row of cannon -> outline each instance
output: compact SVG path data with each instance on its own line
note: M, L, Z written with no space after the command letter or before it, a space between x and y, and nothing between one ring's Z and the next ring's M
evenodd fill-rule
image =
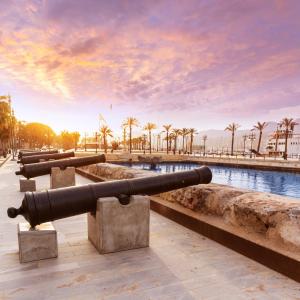
M125 205L129 203L131 195L154 195L193 185L210 183L212 178L211 170L205 166L189 171L177 172L173 173L132 179L87 184L82 186L76 186L33 192L26 192L20 208L11 207L6 212L11 219L21 214L30 224L33 227L42 223L72 216L88 212L93 212L96 208L97 199L105 197L114 197L118 198L121 204ZM82 157L74 157L74 152L60 153L56 150L51 151L37 152L19 152L19 161L22 165L16 175L22 175L28 179L42 175L51 174L52 168L57 167L64 169L68 167L78 167L93 164L102 163L106 161L105 155L97 155Z

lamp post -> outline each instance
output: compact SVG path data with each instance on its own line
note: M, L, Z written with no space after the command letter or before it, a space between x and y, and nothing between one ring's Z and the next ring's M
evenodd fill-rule
M203 156L205 156L206 148L207 135L204 135L203 138Z
M280 134L278 126L281 124L277 124L276 132L276 136L275 149L275 154L277 157L278 143L279 136Z
M253 130L251 130L251 134L249 134L248 138L251 142L250 147L250 158L252 158L253 143L253 142L256 138L255 133L254 134Z
M243 135L243 156L245 156L245 151L246 145L247 135Z
M14 119L15 121L14 115L14 111L12 108L12 152L13 156L12 160L15 161L15 126Z

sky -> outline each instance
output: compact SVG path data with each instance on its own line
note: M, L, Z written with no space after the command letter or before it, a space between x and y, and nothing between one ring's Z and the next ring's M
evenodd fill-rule
M284 117L300 118L300 0L239 0L152 1L132 0L117 1L83 0L0 0L0 94L10 94L17 117L22 120L46 123L58 132L64 129L92 132L99 128L100 113L114 132L119 132L121 124L126 117L136 117L142 125L150 121L158 125L171 124L175 127L193 127L199 130L212 129L224 129L228 123L237 122L245 129L258 121L278 121Z

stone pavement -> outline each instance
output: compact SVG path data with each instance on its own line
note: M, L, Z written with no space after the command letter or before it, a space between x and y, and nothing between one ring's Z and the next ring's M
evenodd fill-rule
M5 158L2 156L0 156L0 168L2 164L4 164L5 161L10 159L10 155Z
M15 162L7 161L0 169L0 299L300 299L300 284L214 242L175 223L151 211L150 240L150 247L142 249L103 255L99 255L87 239L87 233L86 214L53 222L58 232L59 246L59 258L24 264L19 264L17 241L17 223L24 220L20 217L10 220L6 215L6 209L10 206L19 206L24 194L19 192L18 178L13 172L17 167ZM37 177L37 189L49 188L49 176ZM77 184L86 184L89 180L76 175Z

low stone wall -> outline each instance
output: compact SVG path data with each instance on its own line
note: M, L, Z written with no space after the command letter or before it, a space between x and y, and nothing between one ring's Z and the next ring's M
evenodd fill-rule
M165 193L158 195L163 199L167 201L177 203L198 213L220 218L225 224L230 225L243 230L244 232L258 234L264 238L280 244L286 247L290 250L300 251L300 200L295 200L291 198L279 196L273 194L249 191L223 185L215 184L209 184L205 185L199 185L181 189ZM112 164L105 163L80 168L105 180L126 179L153 175L157 177L157 173L142 170L138 170Z
M99 177L104 180L109 180L128 179L141 177L150 176L151 173L154 177L157 173L149 171L142 170L129 168L130 167L121 166L116 164L104 163L99 163L101 164L97 164L81 167L78 169L84 170Z
M234 167L255 169L262 170L267 170L282 171L295 172L300 173L300 160L290 160L286 161L277 159L277 160L269 158L265 159L261 158L252 159L239 157L240 158L230 157L199 157L192 155L177 155L170 154L168 155L164 153L156 153L143 155L142 153L138 154L133 154L118 152L120 153L109 153L105 154L107 161L114 162L127 162L130 160L133 162L138 162L138 156L149 157L160 157L162 162L191 162L201 164L227 166ZM76 156L85 156L93 154L94 155L96 153L82 152L76 152Z
M221 217L225 223L238 227L249 233L254 233L262 235L266 238L293 248L300 250L300 201L289 198L266 193L243 190L228 186L213 184L199 185L165 193L159 196L168 201L179 203L184 206L200 213Z

